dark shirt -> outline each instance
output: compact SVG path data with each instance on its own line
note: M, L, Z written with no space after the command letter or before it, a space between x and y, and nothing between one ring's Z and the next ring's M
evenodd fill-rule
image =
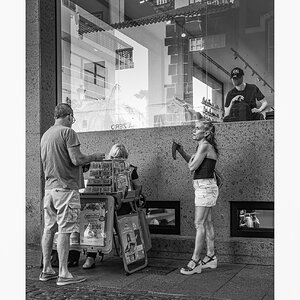
M137 167L130 164L130 167L132 171L131 172L131 180L134 180L139 178L138 175L137 171Z
M264 96L257 86L253 84L247 84L247 82L245 88L243 91L239 91L235 88L234 88L228 92L227 97L226 95L225 107L229 107L231 100L236 96L240 95L244 97L244 101L249 105L251 109L253 108L257 108L256 100L257 101L261 101L264 97Z
M198 168L195 170L194 175L194 180L199 179L214 178L214 173L216 162L216 160L214 159L208 158L206 156Z
M118 209L117 214L118 216L128 214L132 211L131 207L129 203L125 202L126 203L122 203L120 208ZM137 171L137 167L130 164L131 174L131 180L134 180L139 178Z

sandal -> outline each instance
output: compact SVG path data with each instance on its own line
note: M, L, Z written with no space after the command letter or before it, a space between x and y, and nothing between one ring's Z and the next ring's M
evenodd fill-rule
M217 258L215 254L211 256L206 255L204 259L207 258L209 259L205 261L201 260L202 266L203 269L209 268L213 269L217 268Z
M202 265L201 260L200 258L198 261L191 259L187 266L180 269L180 273L186 275L191 275L197 273L201 273L202 269ZM189 265L192 261L194 263L194 267L189 267Z

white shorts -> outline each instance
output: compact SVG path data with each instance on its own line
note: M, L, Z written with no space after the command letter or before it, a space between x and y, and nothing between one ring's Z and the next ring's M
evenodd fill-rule
M50 190L45 190L44 203L44 231L48 233L56 232L58 227L58 233L66 233L79 232L80 208L81 210L80 199L80 195L78 191L74 190L59 188L55 188Z
M193 185L195 192L195 206L200 206L211 207L216 205L216 202L219 194L219 190L215 180L214 178L209 178L205 179L197 179L193 180Z

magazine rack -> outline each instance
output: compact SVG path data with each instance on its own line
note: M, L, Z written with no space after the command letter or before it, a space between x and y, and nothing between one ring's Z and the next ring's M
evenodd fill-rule
M88 174L88 178L86 187L80 197L81 207L79 228L80 230L80 239L76 237L70 240L70 250L84 251L83 253L91 252L98 253L103 259L103 255L111 252L113 240L115 244L116 251L122 259L127 276L128 275L147 266L147 252L145 248L144 238L138 213L135 213L127 215L117 216L117 212L121 205L128 202L135 203L136 197L136 192L131 187L130 170L127 166L124 160L116 159L112 159L99 162L92 162ZM56 240L52 249L57 249ZM118 239L118 246L115 239ZM113 234L114 228L116 236Z
M145 248L144 238L139 218L138 213L131 214L119 216L115 212L116 223L115 221L116 226L115 227L118 237L120 248L120 255L122 258L125 271L127 275L133 273L146 267L148 263L147 252Z

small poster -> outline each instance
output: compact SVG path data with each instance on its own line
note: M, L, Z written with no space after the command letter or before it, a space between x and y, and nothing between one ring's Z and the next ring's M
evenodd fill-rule
M145 254L144 247L141 236L141 230L139 225L138 216L136 215L127 215L119 218L118 220L119 230L122 241L122 246L126 263L128 265L136 261L144 258Z
M106 219L105 202L101 200L100 202L88 203L83 204L81 208L80 221L80 244L90 245L97 246L105 246L106 230L105 223Z
M121 191L124 192L128 187L129 189L130 184L130 180L129 182L127 174L123 174L121 173L116 175L116 181L117 191Z

